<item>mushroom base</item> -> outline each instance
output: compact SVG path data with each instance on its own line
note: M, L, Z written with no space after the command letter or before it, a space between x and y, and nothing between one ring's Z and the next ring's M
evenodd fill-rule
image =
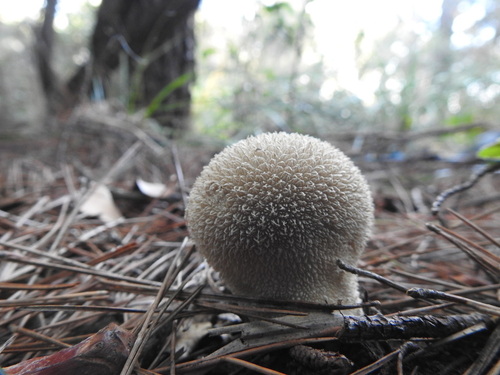
M291 301L313 303L324 305L347 306L360 304L361 300L358 285L358 279L356 275L337 269L329 273L331 277L327 280L321 280L301 279L301 277L294 274L293 270L281 274L288 276L284 279L276 278L276 272L263 273L250 275L244 270L233 269L234 272L225 273L223 280L233 294L250 297L283 301ZM333 311L349 315L363 315L362 308L344 309L340 309L336 310L332 308Z

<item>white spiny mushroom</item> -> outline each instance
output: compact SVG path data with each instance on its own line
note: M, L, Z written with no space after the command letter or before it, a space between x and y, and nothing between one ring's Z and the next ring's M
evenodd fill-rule
M329 143L305 135L281 133L267 133L246 139L226 148L210 161L194 184L187 209L187 219L191 235L200 252L221 275L225 283L234 293L254 297L336 304L351 304L360 302L356 275L338 269L337 258L352 266L356 264L370 235L373 218L373 205L368 185L359 170L347 156Z

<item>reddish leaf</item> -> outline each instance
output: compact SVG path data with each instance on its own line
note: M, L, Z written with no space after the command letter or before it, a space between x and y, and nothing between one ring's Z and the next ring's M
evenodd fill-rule
M112 323L87 339L72 347L60 351L48 356L31 359L3 369L6 375L60 375L64 374L73 375L108 375L119 374L127 358L134 340L133 334L117 325Z

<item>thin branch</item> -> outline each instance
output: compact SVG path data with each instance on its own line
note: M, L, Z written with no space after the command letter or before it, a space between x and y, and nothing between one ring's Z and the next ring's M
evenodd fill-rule
M433 215L437 215L440 211L442 204L451 196L463 191L467 190L475 185L481 178L487 174L492 173L500 169L500 163L493 163L491 164L486 164L478 171L472 174L468 180L461 184L455 186L446 190L439 195L438 196L433 203L431 211Z

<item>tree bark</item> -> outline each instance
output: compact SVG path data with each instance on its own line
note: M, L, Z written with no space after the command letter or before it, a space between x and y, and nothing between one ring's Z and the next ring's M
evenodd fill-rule
M52 61L54 38L54 30L53 26L56 10L57 0L46 0L44 10L44 14L42 24L36 28L35 34L35 44L34 49L37 62L37 66L43 90L46 96L49 113L53 113L56 109L58 89L57 81L52 66Z
M112 85L111 73L118 68L127 68L129 81L127 97L129 109L146 108L146 113L158 120L161 125L174 131L186 128L189 120L190 106L190 93L189 86L193 79L194 65L194 45L193 16L201 0L103 0L97 15L97 20L90 45L92 60L89 64L82 66L68 83L69 90L76 96L83 94L94 95L95 100L109 97Z

